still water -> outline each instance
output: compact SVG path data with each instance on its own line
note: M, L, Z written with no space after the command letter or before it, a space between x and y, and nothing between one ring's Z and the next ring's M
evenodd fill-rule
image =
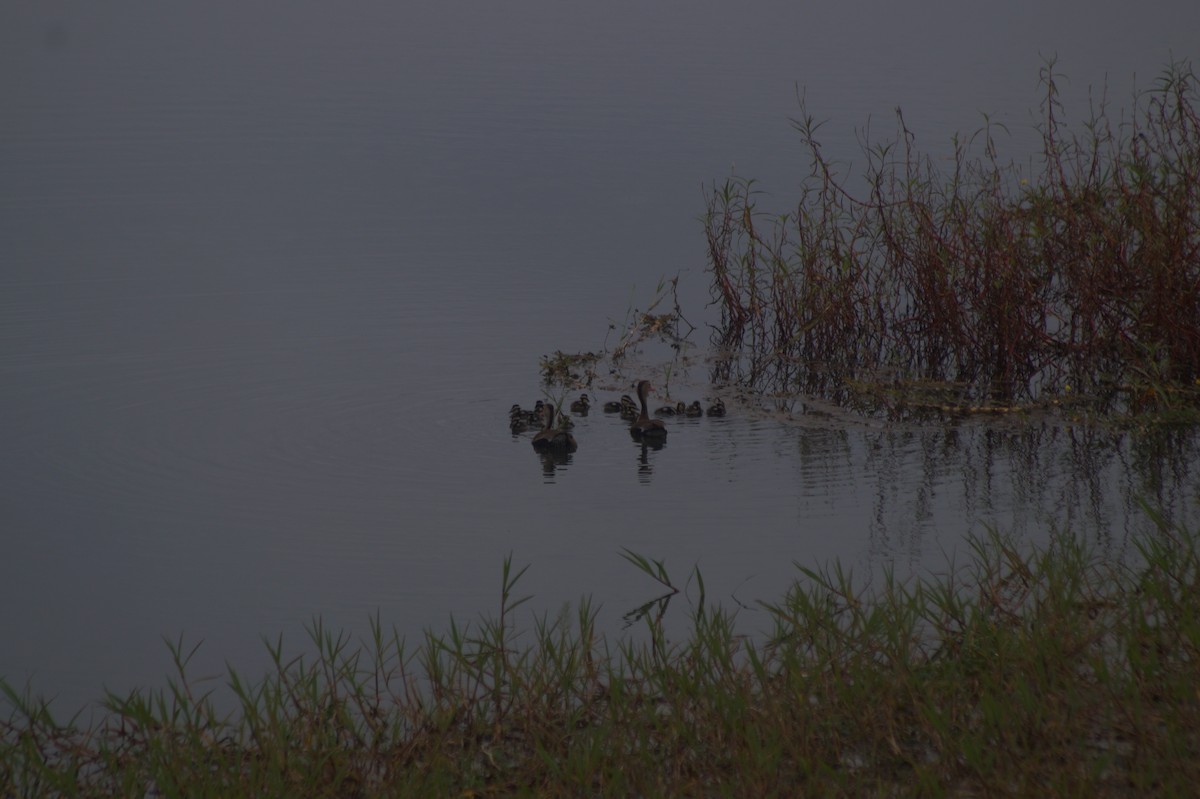
M867 122L887 130L895 106L932 151L980 125L982 111L1009 127L1012 158L1036 156L1037 69L1056 54L1069 112L1085 117L1088 87L1107 83L1114 103L1149 85L1169 59L1196 58L1200 5L1184 2L961 5L868 3L612 3L582 7L546 2L500 5L468 1L424 6L388 2L263 4L11 3L0 9L0 625L0 676L77 706L111 689L160 684L170 665L162 637L202 643L197 669L217 674L225 661L252 673L266 663L260 636L295 641L313 616L361 635L373 613L406 635L495 609L503 556L532 565L521 586L544 611L589 594L603 605L601 624L619 631L623 612L653 596L654 586L619 557L622 547L662 560L680 581L697 565L713 599L728 603L778 598L795 568L839 559L866 574L890 564L903 574L940 569L985 524L1035 538L1057 523L1121 548L1144 521L1135 501L1147 496L1186 519L1195 516L1194 443L1154 442L1042 420L1019 424L905 427L732 403L728 418L675 421L664 449L642 451L615 417L596 412L577 422L578 453L550 470L506 424L508 406L540 398L539 355L610 347L631 310L646 307L661 279L679 276L679 302L697 330L683 360L645 350L591 387L592 398L615 399L639 376L688 401L722 394L707 381L704 187L733 173L761 178L767 202L788 208L807 161L788 125L800 90L820 118L827 154L850 161Z

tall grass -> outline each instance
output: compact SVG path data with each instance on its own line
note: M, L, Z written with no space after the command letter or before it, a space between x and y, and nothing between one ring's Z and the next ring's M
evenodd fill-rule
M8 713L0 723L0 796L765 796L769 795L1088 796L1190 795L1200 776L1200 565L1195 534L1160 520L1158 531L1139 540L1133 562L1110 561L1071 536L1061 533L1044 549L1027 548L996 534L975 541L969 565L940 577L863 591L839 568L799 568L797 583L785 596L760 606L769 616L768 630L750 638L737 630L738 618L691 592L691 635L673 642L663 632L661 612L635 614L647 633L642 643L599 635L592 603L517 626L519 570L504 562L497 616L431 633L413 648L375 622L370 640L357 644L314 623L310 654L288 658L280 641L269 644L276 668L254 683L230 669L227 682L241 707L225 716L187 678L188 651L174 646L179 672L164 691L107 697L105 720L87 728L52 718L45 703L4 685ZM678 597L664 563L626 552L625 558L671 592Z
M863 384L896 388L911 381L938 388L938 395L959 406L1011 406L1081 396L1100 409L1196 407L1200 374L1200 116L1197 111L1197 79L1189 64L1171 65L1149 90L1134 96L1131 116L1115 121L1102 100L1080 134L1069 132L1052 62L1042 70L1041 166L1028 171L1001 161L996 139L1001 129L989 122L969 140L955 139L952 165L945 170L919 151L900 111L896 141L861 143L865 164L860 191L825 155L818 137L820 126L803 106L794 126L812 158L796 209L777 217L762 212L755 181L735 179L713 189L705 218L713 294L723 314L716 340L729 354L714 376L762 389L815 392L852 403ZM871 399L895 410L895 392Z

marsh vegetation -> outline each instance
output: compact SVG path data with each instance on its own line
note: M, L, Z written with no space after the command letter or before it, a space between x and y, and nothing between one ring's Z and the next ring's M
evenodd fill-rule
M1200 135L1196 77L1189 64L1169 66L1151 89L1135 96L1129 114L1112 111L1102 95L1081 132L1071 132L1052 62L1042 70L1041 161L1026 166L1001 160L1002 127L988 123L972 136L955 139L948 168L920 150L898 109L896 138L878 143L863 133L861 176L824 156L820 125L804 106L794 124L812 162L793 210L778 214L765 210L753 179L732 179L713 189L705 219L714 299L722 311L714 342L726 353L713 370L714 378L765 391L804 392L827 396L848 407L894 417L926 409L1005 411L1020 407L1066 404L1076 411L1156 412L1193 419L1200 404Z

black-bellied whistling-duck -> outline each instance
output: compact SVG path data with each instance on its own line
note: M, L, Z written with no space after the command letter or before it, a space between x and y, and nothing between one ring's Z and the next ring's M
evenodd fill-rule
M640 414L630 427L631 434L635 437L662 438L668 434L662 419L650 419L647 409L647 395L651 388L650 382L643 380L638 383L637 391L640 402Z
M540 399L535 402L534 409L528 412L528 419L531 424L540 424L544 422L544 402Z
M686 407L685 403L680 401L675 404L661 407L655 411L655 414L665 416L682 415L685 413Z
M529 422L528 413L520 408L519 404L514 403L511 407L510 412L510 427L511 431L514 435L525 431L529 429Z
M545 427L535 435L532 441L532 446L538 450L560 450L573 453L577 448L577 444L573 436L568 432L557 427L555 423L557 415L554 405L547 402L544 406Z
M620 405L620 415L625 419L632 421L637 419L638 415L638 409L637 405L630 396L626 394L621 396Z

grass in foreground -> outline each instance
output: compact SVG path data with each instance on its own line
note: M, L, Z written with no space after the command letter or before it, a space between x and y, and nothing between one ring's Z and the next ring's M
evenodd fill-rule
M375 624L373 640L361 647L315 624L313 656L286 660L281 642L271 645L276 671L255 684L230 670L228 684L242 707L225 717L187 681L187 653L174 649L180 672L165 691L106 698L107 719L87 730L54 720L43 704L4 686L8 709L0 727L0 796L767 796L771 795L1130 796L1191 794L1200 780L1200 567L1195 535L1160 522L1158 533L1138 541L1138 566L1109 562L1070 536L1058 535L1048 549L1026 552L996 534L975 543L972 564L952 576L863 593L839 570L804 570L794 588L776 603L764 604L774 628L758 642L737 634L732 614L705 605L702 580L689 640L669 642L654 611L639 614L649 633L643 643L609 641L595 631L596 610L587 602L555 619L534 619L531 638L514 630L518 573L505 563L499 617L428 636L413 650ZM627 552L629 561L672 589L663 564Z

